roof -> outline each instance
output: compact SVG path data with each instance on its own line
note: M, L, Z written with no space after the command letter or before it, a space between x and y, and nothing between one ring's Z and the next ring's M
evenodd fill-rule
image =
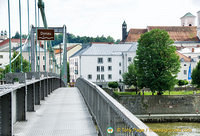
M154 29L159 29L167 31L170 36L171 39L175 41L199 41L198 37L197 36L197 27L195 26L148 26L147 29L130 29L129 34L128 32L127 40L126 38L125 42L134 42L138 41L139 37L140 39L141 34L146 33L144 32L150 31Z
M101 56L108 55L121 55L123 51L124 52L129 52L136 51L137 49L137 43L133 43L129 44L94 44L82 50L76 54L71 57L78 56L93 56L97 55Z
M180 59L184 59L184 62L191 62L191 58L188 57L184 55L177 51L176 52L176 53L179 57Z
M67 51L68 51L74 48L80 44L76 44L78 45L72 45L74 46L67 47ZM55 54L57 54L63 51L63 50L62 48L60 52L60 49L56 49L58 48L54 49Z
M182 17L181 18L181 19L185 17L196 17L194 15L189 12L187 13Z
M8 43L9 43L9 38L5 40L0 43L0 46L2 46ZM11 39L11 42L16 43L20 43L20 39ZM22 43L24 43L26 40L27 39L22 39Z
M124 21L122 25L124 26L127 25L125 21Z
M141 35L141 34L145 34L143 33L147 32L147 29L130 29L130 32L129 30L128 35L125 41L126 42L137 42Z

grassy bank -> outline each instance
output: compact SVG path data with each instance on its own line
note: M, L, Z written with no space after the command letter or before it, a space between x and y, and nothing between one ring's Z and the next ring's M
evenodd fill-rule
M182 90L184 91L165 91L164 94L161 95L191 95L195 93L198 94L200 94L200 90L196 91L186 91ZM119 92L115 91L114 94L119 96L122 95L139 95L135 93L137 92ZM148 91L149 92L144 92L144 95L152 95L152 92ZM154 95L157 95L157 92L155 92ZM142 92L140 92L140 95L142 95Z

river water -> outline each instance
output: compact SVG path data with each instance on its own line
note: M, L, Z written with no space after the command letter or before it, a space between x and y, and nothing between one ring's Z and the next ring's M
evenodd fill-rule
M160 136L200 136L200 123L181 123L183 122L177 123L177 122L175 123L144 123L151 129L155 131L153 132L157 131L156 133Z

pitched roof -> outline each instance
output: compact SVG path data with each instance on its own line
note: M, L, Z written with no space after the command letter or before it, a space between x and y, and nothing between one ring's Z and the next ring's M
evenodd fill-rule
M59 54L57 53L63 52L63 49L61 49L61 51L60 51L59 47L58 49L54 49L55 54ZM67 51L71 50L72 49L77 46L78 46L78 44L76 45L72 45L74 46L67 47Z
M189 17L196 17L194 15L189 12L187 13L182 17L180 18Z
M129 30L128 35L125 41L126 42L134 42L138 41L139 37L140 39L141 34L145 34L143 33L147 32L147 29L130 29L130 32Z
M123 51L124 52L131 52L136 51L137 47L137 43L133 43L129 44L94 44L81 51L81 52L71 57L78 56L93 56L97 55L101 56L108 55L121 55Z
M9 38L5 40L0 43L0 46L2 46L9 43ZM20 39L11 39L11 42L16 43L20 43ZM22 42L23 44L26 40L27 39L22 39Z
M191 58L188 57L184 55L177 51L176 52L176 53L179 57L180 59L184 59L184 62L191 62Z
M127 40L126 38L125 42L134 42L138 41L138 40L140 37L140 35L148 31L150 31L154 29L159 29L167 31L170 36L171 39L175 41L199 41L198 37L197 36L197 27L195 26L148 26L147 29L130 29L129 34L128 32Z

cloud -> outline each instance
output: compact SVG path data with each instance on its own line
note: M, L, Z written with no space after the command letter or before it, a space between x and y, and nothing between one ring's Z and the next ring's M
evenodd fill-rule
M195 6L196 4L199 5L200 4L200 0L192 0L192 1L194 4Z

